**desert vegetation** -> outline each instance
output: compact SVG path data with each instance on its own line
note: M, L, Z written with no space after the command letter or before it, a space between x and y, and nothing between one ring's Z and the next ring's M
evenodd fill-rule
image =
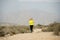
M30 32L29 27L30 26L23 26L25 25L21 26L17 26L13 25L14 26L0 26L0 37L2 37L8 34L12 35L11 36L16 34L23 33L29 33ZM34 30L36 28L42 29L42 32L53 32L55 36L56 35L60 35L60 23L53 22L55 23L52 23L48 25L44 25L36 24L38 25L34 26Z
M60 35L60 23L59 23L53 22L55 23L52 23L46 26L47 27L42 27L42 31L45 32L52 32L56 35Z
M8 26L10 27L6 26L0 26L0 36L4 36L8 34L12 35L11 36L15 34L23 33L27 33L30 32L29 27L25 26Z

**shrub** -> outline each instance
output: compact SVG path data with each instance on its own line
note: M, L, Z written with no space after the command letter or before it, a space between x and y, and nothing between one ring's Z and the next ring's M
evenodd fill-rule
M60 29L60 24L56 24L58 25L55 25L54 29L54 33L55 35L59 35Z
M54 32L55 35L59 35L60 29L60 23L55 23L57 22L54 23L49 25L47 29L47 31L52 32Z
M42 31L44 32L48 32L47 27L42 27Z
M0 31L0 37L4 37L5 35L3 31Z
M48 27L47 30L49 32L53 32L54 27Z
M0 26L0 36L4 36L10 34L11 36L17 34L22 33L26 33L30 32L29 27L25 26L8 26L10 27L6 26Z

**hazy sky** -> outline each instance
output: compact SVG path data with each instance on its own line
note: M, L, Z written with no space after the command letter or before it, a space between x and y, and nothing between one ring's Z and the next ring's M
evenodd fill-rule
M35 19L35 24L47 24L51 23L55 21L60 22L60 16L59 18L60 14L60 0L0 0L0 6L1 4L0 9L0 22L4 22L11 23L19 24L22 25L20 24L24 25L28 25L28 22L29 18L33 17L34 21Z

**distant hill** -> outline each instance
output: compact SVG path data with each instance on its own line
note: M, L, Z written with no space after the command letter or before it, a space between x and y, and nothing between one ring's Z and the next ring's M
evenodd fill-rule
M0 22L0 26L11 26L16 25L18 24L10 23L4 22Z

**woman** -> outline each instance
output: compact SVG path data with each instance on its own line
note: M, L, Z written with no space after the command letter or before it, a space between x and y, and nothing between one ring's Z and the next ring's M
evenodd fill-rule
M29 22L31 34L33 31L34 22L33 18L30 18Z

